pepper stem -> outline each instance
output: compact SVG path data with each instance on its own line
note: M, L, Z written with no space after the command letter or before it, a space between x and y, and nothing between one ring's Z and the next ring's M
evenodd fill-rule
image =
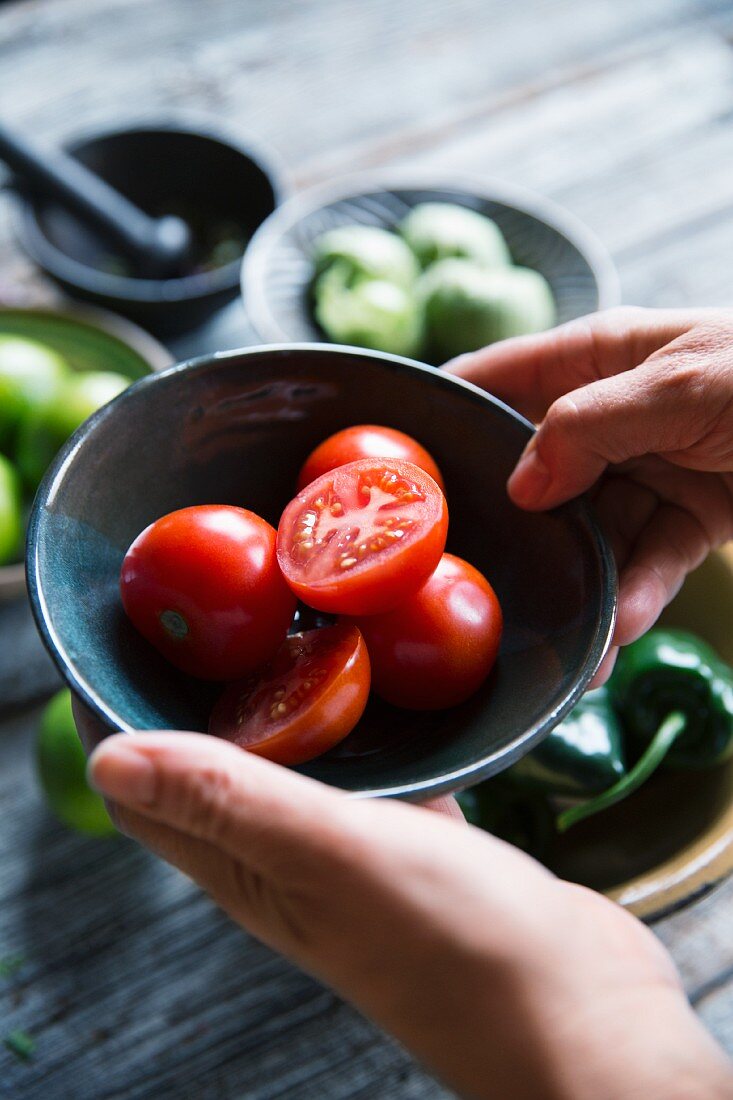
M597 796L562 812L556 819L557 830L562 833L579 821L597 813L624 799L643 784L659 766L670 748L686 727L686 717L680 712L672 712L663 722L642 756L630 771L609 788Z

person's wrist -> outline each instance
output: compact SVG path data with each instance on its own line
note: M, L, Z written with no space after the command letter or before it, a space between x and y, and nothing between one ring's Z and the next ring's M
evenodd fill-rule
M607 988L590 974L575 972L566 990L552 990L540 982L524 990L526 1002L522 1015L527 1022L526 1044L542 1050L543 1056L533 1095L538 1100L632 1100L643 1095L644 1100L732 1100L733 1082L727 1060L691 1010L682 991L671 982L646 983L642 977L636 986L628 979L609 996Z

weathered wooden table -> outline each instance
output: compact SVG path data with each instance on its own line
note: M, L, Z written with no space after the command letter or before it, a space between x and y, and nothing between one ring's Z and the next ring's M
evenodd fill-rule
M277 148L300 187L355 168L409 165L441 174L470 172L520 183L552 196L587 221L610 246L621 271L625 301L651 305L730 304L733 243L733 8L727 0L528 0L520 6L491 0L152 0L28 0L0 5L0 117L50 141L97 122L164 115L170 108L202 110L242 127ZM44 810L32 776L31 735L38 710L7 711L0 728L0 957L17 954L24 961L12 975L0 978L0 1033L23 1029L37 1041L34 1056L24 1063L0 1045L0 1096L48 1100L116 1098L427 1098L447 1095L394 1045L339 1000L233 927L189 882L128 842L83 842L56 825ZM660 923L656 930L674 956L695 1007L719 1039L733 1051L733 881L687 910ZM9 201L0 196L0 299L44 300L53 293L11 243ZM50 682L29 636L21 606L0 636L0 645L20 652L13 684L0 685L22 699ZM250 337L240 305L233 305L206 331L175 343L177 355L246 343Z

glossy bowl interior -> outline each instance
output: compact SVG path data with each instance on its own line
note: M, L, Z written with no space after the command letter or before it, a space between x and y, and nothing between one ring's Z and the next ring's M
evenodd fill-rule
M532 429L526 421L483 392L433 369L396 358L350 349L314 346L250 349L197 360L143 380L98 413L78 432L45 480L36 502L28 541L31 601L42 635L69 684L110 727L121 729L172 728L204 730L217 688L188 678L171 667L137 634L122 612L118 591L119 570L126 547L147 524L171 510L200 502L245 505L274 524L293 493L298 468L313 446L334 431L353 423L382 423L414 434L433 454L445 475L451 518L448 548L480 567L495 586L507 621L499 659L485 687L463 706L439 713L408 713L372 701L357 728L337 749L302 768L304 772L354 792L418 797L467 785L471 780L503 769L540 739L580 696L605 652L614 617L616 584L611 554L586 504L579 501L546 515L525 514L509 502L504 484Z
M0 308L0 334L23 337L39 341L60 354L73 370L111 370L136 380L150 372L171 365L172 359L167 350L145 332L126 320L101 310L71 306L63 309L19 308ZM23 562L0 566L0 602L24 597L25 592L25 568Z
M546 278L552 290L560 323L618 304L620 299L619 282L612 260L595 235L576 218L547 199L497 181L420 182L407 175L388 180L368 174L317 187L290 199L265 221L255 235L245 255L242 270L243 294L250 321L261 338L267 341L301 341L324 339L314 318L310 298L315 241L328 229L351 224L369 225L392 230L415 205L425 202L457 203L493 218L506 238L514 263L537 270Z
M179 213L189 221L194 232L206 226L230 224L242 233L245 243L279 202L280 181L270 155L209 124L194 128L174 121L110 130L71 141L67 149L85 165L151 215ZM22 202L19 232L21 242L32 258L72 295L121 312L159 334L171 334L193 328L238 294L241 253L215 269L175 278L157 279L131 277L104 267L110 248L94 233L57 205L39 198L27 197Z

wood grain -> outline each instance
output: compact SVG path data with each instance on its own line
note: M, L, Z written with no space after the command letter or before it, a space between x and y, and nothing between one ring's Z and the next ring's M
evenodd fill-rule
M498 177L543 191L569 207L603 237L619 263L626 300L651 305L730 304L733 207L729 170L733 153L733 17L728 0L553 0L527 0L520 9L497 0L246 0L64 0L26 0L0 6L0 117L43 141L54 142L103 122L163 116L170 111L203 112L273 145L299 187L353 169L409 166L445 177L459 172ZM36 712L30 710L0 723L0 956L22 954L23 966L0 983L3 1030L26 1029L38 1042L33 1058L23 1063L0 1046L0 1096L36 1100L280 1098L431 1100L449 1095L396 1046L331 994L231 926L186 880L128 842L91 842L72 837L46 815L33 778L31 744ZM733 1052L732 882L655 929L675 958L688 992L708 1027ZM56 293L19 252L12 237L12 197L0 195L0 301L51 301ZM246 343L251 338L241 306L236 303L203 330L175 342L180 356Z

